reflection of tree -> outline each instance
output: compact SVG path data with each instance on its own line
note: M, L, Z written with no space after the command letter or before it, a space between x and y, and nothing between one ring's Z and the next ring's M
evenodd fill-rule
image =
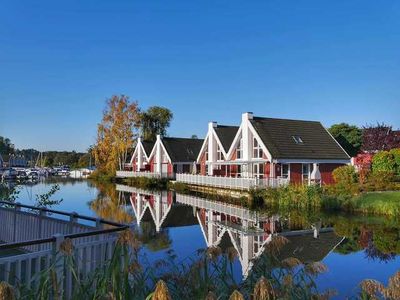
M134 217L127 212L124 208L125 203L124 199L119 196L119 192L117 192L114 184L104 183L99 183L93 182L94 186L96 186L99 192L97 198L90 202L90 207L99 217L121 223L133 223Z
M340 217L332 219L336 233L340 235L346 236L346 240L339 245L335 250L335 252L345 254L364 250L367 257L374 260L386 261L394 259L397 254L400 254L400 227L396 224L387 224L384 219L380 219L376 218L372 219L368 218L344 218Z
M167 229L164 229L159 232L156 231L155 224L151 221L142 221L140 227L141 225L141 231L139 235L139 240L144 244L145 244L148 249L154 252L170 248L172 242L169 237L169 233Z

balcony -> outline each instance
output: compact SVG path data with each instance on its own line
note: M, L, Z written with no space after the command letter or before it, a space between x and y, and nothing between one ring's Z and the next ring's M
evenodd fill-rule
M208 186L222 188L244 190L249 190L253 188L257 188L278 187L288 185L289 181L287 178L252 178L238 177L240 178L230 177L197 175L187 174L176 174L176 181L188 184L203 186Z
M154 178L174 178L173 174L163 173L152 172L146 171L117 171L116 173L116 177L123 178L141 177Z

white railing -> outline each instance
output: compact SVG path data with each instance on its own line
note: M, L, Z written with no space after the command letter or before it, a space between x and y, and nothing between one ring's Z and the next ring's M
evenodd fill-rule
M117 177L124 178L140 177L155 178L171 178L175 177L171 174L167 173L161 173L145 171L117 171L116 174Z
M222 213L226 215L233 216L245 220L254 222L258 222L262 218L257 211L252 211L246 208L222 202L217 202L194 196L181 194L177 193L176 196L176 202L196 207L202 209L204 209Z
M73 251L74 261L76 264L76 269L72 270L68 265L63 263L64 256L58 255L60 251L58 243L51 243L47 250L10 255L5 257L0 257L0 281L5 281L15 286L21 284L25 285L29 288L36 288L40 282L40 273L52 268L60 275L61 289L64 293L66 299L70 299L73 291L74 282L73 277L75 271L80 278L84 278L97 268L102 266L111 259L117 239L116 235L96 237L100 239L82 244L74 245Z
M230 177L211 176L203 175L181 174L176 174L176 181L179 182L196 185L203 186L211 186L215 187L235 189L244 190L248 190L252 188L256 188L277 187L289 184L288 183L288 179L284 178L252 178L238 177L240 178Z

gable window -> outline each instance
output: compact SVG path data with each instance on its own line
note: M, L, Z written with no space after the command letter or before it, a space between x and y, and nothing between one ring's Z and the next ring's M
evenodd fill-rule
M302 177L303 183L308 183L310 177L311 167L310 169L310 164L302 164Z
M292 137L296 144L303 144L304 143L301 137L299 136L292 136Z
M243 155L242 156L243 148L243 141L241 137L240 139L236 149L236 159L241 159Z
M258 142L256 138L254 136L253 141L253 158L262 158L263 154L263 152L261 146Z
M281 177L284 178L288 178L289 176L289 171L290 169L289 164L282 164L281 169Z
M209 160L208 151L208 146L205 150L205 161L208 161Z
M221 149L219 145L217 147L217 160L219 160L219 161L223 160L223 154Z

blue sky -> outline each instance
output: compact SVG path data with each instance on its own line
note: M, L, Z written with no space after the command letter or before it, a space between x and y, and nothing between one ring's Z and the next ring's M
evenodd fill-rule
M205 135L208 121L214 120L221 123L238 124L242 112L251 111L260 116L319 120L326 126L339 122L346 122L358 125L380 121L400 128L400 1L282 1L98 1L0 1L0 135L7 136L20 148L32 147L42 150L84 150L94 142L97 123L100 119L106 98L114 94L125 94L138 101L143 109L153 105L167 106L175 113L169 132L172 136Z

